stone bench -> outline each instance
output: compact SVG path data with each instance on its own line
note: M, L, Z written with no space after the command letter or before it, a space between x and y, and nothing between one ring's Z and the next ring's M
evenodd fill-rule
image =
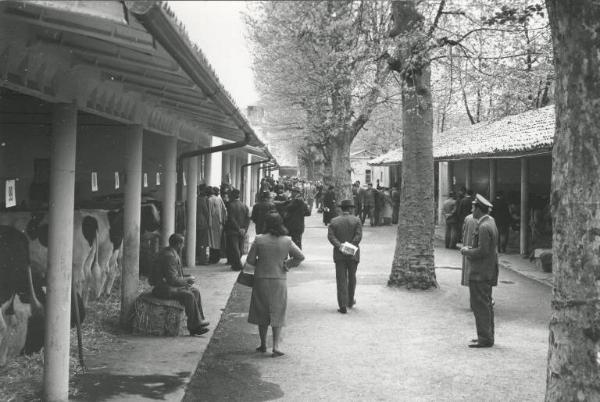
M132 324L133 333L139 335L162 336L179 336L187 334L187 321L185 311L183 305L175 300L167 300L154 297L151 292L141 293L136 300L134 304Z
M543 271L548 273L552 272L552 249L534 249L534 256L537 268Z

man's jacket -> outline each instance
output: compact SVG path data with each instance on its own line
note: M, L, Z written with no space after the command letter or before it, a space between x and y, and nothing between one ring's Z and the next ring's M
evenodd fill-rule
M180 257L174 249L170 247L166 247L160 251L156 259L151 279L151 283L154 287L153 292L154 295L160 298L170 298L170 293L188 285L183 275L183 271Z
M339 249L340 245L345 242L348 242L358 247L360 242L362 239L362 224L359 218L350 214L344 213L344 214L333 219L332 220L328 227L328 239L334 247L333 252L333 259L336 261L347 259L353 259L358 263L360 260L360 248L354 256L343 254Z
M473 238L473 248L465 250L464 255L468 258L471 263L471 269L469 279L471 281L488 282L493 286L497 286L498 274L498 258L497 251L498 231L495 222L489 215L485 215L480 220Z

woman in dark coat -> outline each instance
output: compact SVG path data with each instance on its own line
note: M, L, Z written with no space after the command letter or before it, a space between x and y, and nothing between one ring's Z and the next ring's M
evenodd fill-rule
M255 324L259 326L260 345L256 350L262 353L266 352L266 338L269 324L271 325L273 334L273 357L284 355L279 349L279 341L282 328L285 324L285 319L287 304L287 272L289 268L297 266L305 258L301 251L286 234L286 230L283 226L281 216L275 213L267 215L265 222L266 229L265 234L256 236L255 240L250 249L245 263L255 266L254 275L254 281L248 318L249 323Z

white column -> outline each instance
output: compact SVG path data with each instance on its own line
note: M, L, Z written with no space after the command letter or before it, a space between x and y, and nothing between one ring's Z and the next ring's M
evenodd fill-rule
M50 175L48 251L47 292L45 309L44 370L43 393L45 401L64 401L68 400L69 371L70 323L73 243L74 192L76 157L77 117L77 107L72 104L55 104L53 110Z
M529 223L528 188L528 161L524 156L521 160L521 189L520 212L520 254L526 257L528 249L528 233Z
M251 166L245 166L244 169L244 178L245 194L244 198L245 204L249 206L253 205L252 190L252 171ZM248 153L245 163L252 163L252 156Z
M165 157L164 164L165 168L163 200L162 212L161 243L164 246L168 246L168 237L175 232L175 215L176 193L177 171L176 173L177 145L177 137L167 137L166 142Z
M438 162L438 223L444 222L442 211L442 207L445 200L448 199L450 190L449 186L448 173L448 162Z
M221 152L211 153L210 164L210 176L209 185L211 186L220 187L222 180L222 175L223 153ZM211 148L222 144L222 140L219 138L213 136L211 139Z
M120 321L122 326L126 327L130 325L129 318L137 295L139 279L140 224L141 218L142 165L143 127L139 126L129 126L126 131L127 151L124 215L123 227L124 231L123 246L123 265L121 279L121 312Z
M222 172L221 182L227 181L226 180L226 178L229 177L229 184L231 184L231 176L230 174L228 175L230 172L230 157L228 153L224 152L219 152L222 156L222 162L221 166L222 166L221 172Z
M198 157L194 157L187 160L187 186L186 209L186 233L185 237L186 245L186 266L191 267L195 266L196 246L196 225L197 203L198 164ZM198 149L195 145L191 150Z

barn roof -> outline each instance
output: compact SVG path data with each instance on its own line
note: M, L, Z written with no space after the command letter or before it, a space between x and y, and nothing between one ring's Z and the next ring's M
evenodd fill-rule
M0 86L53 103L75 101L81 111L125 124L138 124L155 133L202 144L209 142L212 135L230 141L249 140L249 145L258 149L264 146L225 89L200 49L190 41L183 26L164 1L130 1L66 2L38 0L25 1L0 1L0 23L10 34L0 38Z
M455 128L433 136L433 155L435 160L485 159L509 157L517 157L535 154L549 153L552 149L555 126L554 104L553 105L492 121L483 122L465 127ZM389 165L396 164L402 161L402 148L398 148L371 160L369 165Z

